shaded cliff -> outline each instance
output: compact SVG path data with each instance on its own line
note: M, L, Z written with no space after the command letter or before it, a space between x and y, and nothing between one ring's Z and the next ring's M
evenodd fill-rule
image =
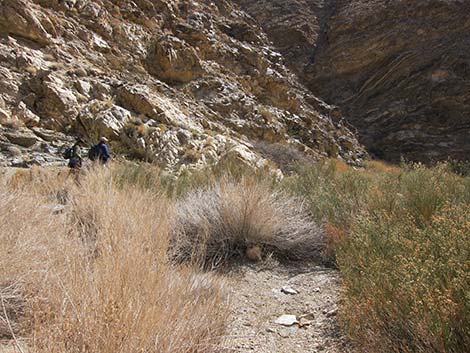
M469 159L470 153L470 30L470 0L401 0L395 1L373 0L312 0L260 1L238 0L241 6L259 21L278 49L291 59L289 64L313 93L341 107L346 119L360 131L361 141L377 156L396 161L402 156L408 159L426 162L448 158ZM285 32L287 36L282 39L276 34Z

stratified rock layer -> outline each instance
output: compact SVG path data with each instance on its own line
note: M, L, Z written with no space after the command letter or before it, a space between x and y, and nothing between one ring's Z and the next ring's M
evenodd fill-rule
M266 161L255 147L257 141L288 146L314 158L340 157L352 163L359 163L365 154L352 132L338 119L336 109L313 96L285 66L283 56L272 49L265 34L250 17L227 1L99 0L9 0L0 3L0 164L24 166L60 159L60 151L72 136L80 136L90 143L103 134L110 139L114 151L136 158L159 162L174 170L189 166L198 167L232 155L248 164L260 167L266 165Z
M408 159L427 162L449 158L470 159L470 1L464 0L323 0L273 0L267 1L237 0L245 10L258 19L278 49L293 60L288 63L299 75L313 93L332 103L339 105L349 122L359 129L362 142L377 156L397 161L402 156Z

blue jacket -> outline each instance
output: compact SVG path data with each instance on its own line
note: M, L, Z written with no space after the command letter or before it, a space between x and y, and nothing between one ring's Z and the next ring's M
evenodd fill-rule
M102 162L105 163L111 158L110 152L108 147L104 142L100 142L98 145L99 149L99 157Z

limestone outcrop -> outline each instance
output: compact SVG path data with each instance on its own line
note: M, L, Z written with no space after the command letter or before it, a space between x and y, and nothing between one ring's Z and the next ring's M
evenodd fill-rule
M143 0L10 0L0 2L0 165L30 165L35 149L47 163L60 160L60 150L77 135L91 143L101 134L110 138L112 150L129 157L159 162L171 170L203 166L233 155L250 165L261 167L269 162L257 147L259 141L285 146L315 159L331 156L341 158L349 163L360 164L365 154L355 135L336 114L337 109L314 96L286 66L284 56L273 48L267 36L252 18L229 1Z

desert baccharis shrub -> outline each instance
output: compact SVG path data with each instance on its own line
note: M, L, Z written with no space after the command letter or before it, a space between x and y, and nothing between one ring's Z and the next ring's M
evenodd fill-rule
M337 260L344 277L345 289L343 314L351 337L371 352L381 351L388 352L457 352L468 343L461 337L468 337L469 322L462 318L468 317L468 303L469 279L462 274L468 273L469 253L469 246L468 211L470 203L469 179L456 175L444 164L429 169L421 165L408 165L399 172L381 167L362 171L339 171L327 164L317 166L315 171L308 170L306 176L300 172L305 192L312 189L317 198L309 198L314 214L325 219L327 235L339 235ZM452 315L447 310L451 307L458 308ZM459 287L451 289L454 284Z
M337 257L344 279L344 297L343 318L350 334L366 352L465 352L470 350L470 207L466 205L453 205L447 203L434 214L424 228L412 214L403 213L400 217L384 212L378 212L373 215L361 217L351 233L339 248Z
M298 166L295 174L283 180L281 188L306 201L309 212L315 221L324 227L326 247L324 257L327 262L334 265L335 261L335 250L337 246L348 233L357 215L366 210L369 204L375 178L370 175L356 171L351 168L344 170L338 170L336 161L324 161L314 165Z
M342 317L351 338L355 340L364 352L463 352L469 350L470 256L470 178L456 175L448 164L442 163L430 168L417 164L404 165L400 168L374 162L362 170L338 168L335 162L324 162L316 165L300 168L298 174L286 179L283 186L295 195L302 196L309 202L311 212L317 221L324 224L325 232L332 256L336 255L336 262L343 274L344 282Z
M372 177L362 174L350 169L345 172L338 172L335 161L327 161L307 166L298 166L296 175L286 179L283 183L285 188L298 196L307 200L311 214L317 222L328 222L345 229L349 227L355 215L366 207L370 188L373 181Z
M419 164L413 165L407 165L402 169L375 162L363 170L355 170L351 168L339 170L335 161L327 161L308 166L299 167L296 175L288 178L283 182L283 188L308 201L310 211L317 222L328 224L348 234L358 215L378 210L382 210L399 215L405 213L411 213L420 225L425 225L437 211L447 202L470 204L470 178L461 177L452 172L447 164L440 164L433 168L429 168Z
M116 186L112 181L110 169L100 168L80 178L80 187L71 186L65 207L58 212L51 206L49 197L19 191L15 193L4 187L0 193L0 219L2 223L0 230L0 291L3 309L0 315L0 335L25 339L30 352L206 352L217 351L225 327L227 308L222 281L214 275L201 273L199 269L188 265L175 266L168 258L168 248L173 207L172 202L163 197L129 185Z
M422 226L430 221L433 215L442 208L444 204L449 202L455 204L470 204L470 188L467 180L451 172L446 164L441 164L433 168L427 168L421 165L412 166L405 171L397 181L399 190L399 195L402 201L397 206L397 212L407 211L415 218L418 224Z
M116 163L111 167L109 175L111 179L108 181L113 183L120 188L125 187L133 186L143 190L152 191L160 191L164 188L165 174L159 166L148 163L141 162L137 163L129 161L121 161L120 163Z
M176 203L176 213L172 251L175 257L180 260L190 259L208 266L217 267L224 264L226 260L244 254L246 250L253 246L259 246L282 257L301 258L319 258L324 246L323 231L311 218L304 203L301 199L288 196L284 191L273 190L271 182L245 176L237 182L223 178L214 185L206 188L201 188L190 192Z

